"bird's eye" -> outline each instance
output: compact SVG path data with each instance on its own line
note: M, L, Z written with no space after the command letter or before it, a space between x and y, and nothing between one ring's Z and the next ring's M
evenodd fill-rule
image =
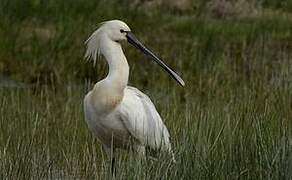
M120 29L120 32L122 33L126 32L122 29Z

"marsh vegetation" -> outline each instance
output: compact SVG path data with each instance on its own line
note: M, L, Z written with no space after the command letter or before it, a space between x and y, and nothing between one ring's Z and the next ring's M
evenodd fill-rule
M117 161L117 179L292 179L292 14L290 1L280 1L263 0L259 13L253 16L235 17L215 17L205 12L205 2L197 0L199 5L185 11L163 6L158 6L128 5L128 1L88 1L76 0L72 1L12 0L0 0L0 75L13 82L14 86L0 84L0 179L101 179L110 178L110 171L102 167L107 162L99 144L87 128L83 113L83 97L94 83L106 75L107 69L105 62L100 58L96 67L82 59L85 51L84 40L98 27L98 23L110 19L120 19L128 23L137 36L166 62L180 73L186 82L186 86L183 90L157 66L128 45L123 46L131 68L130 77L130 85L136 86L151 97L170 131L178 164L171 163L171 159L161 154L157 161L138 161L130 154L120 151Z

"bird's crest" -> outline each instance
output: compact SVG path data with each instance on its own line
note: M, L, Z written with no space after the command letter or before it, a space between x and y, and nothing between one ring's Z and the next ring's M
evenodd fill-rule
M101 36L98 34L100 34L102 30L101 26L106 22L101 22L103 23L99 23L99 27L85 42L86 48L85 57L84 55L85 60L89 61L91 58L94 62L94 66L96 63L96 61L98 57L100 57L100 40Z

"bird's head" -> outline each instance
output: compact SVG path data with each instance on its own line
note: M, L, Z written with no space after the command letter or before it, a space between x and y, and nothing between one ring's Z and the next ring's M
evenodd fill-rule
M102 24L101 28L104 29L104 30L107 35L112 41L119 42L127 40L127 33L131 31L127 24L119 20L110 20L112 21L108 21Z
M104 42L104 40L111 41L119 43L123 41L127 40L127 33L131 31L127 24L119 20L109 20L111 21L107 21L100 23L100 27L95 31L93 33L87 40L85 43L87 45L87 49L85 55L86 60L92 59L94 62L95 65L97 59L97 55L100 55L102 46Z
M101 50L103 46L102 46L105 41L103 40L111 41L119 43L122 41L126 40L131 44L142 52L146 55L150 57L157 63L175 79L181 86L185 85L184 81L170 68L151 51L142 44L134 35L131 31L127 24L119 20L110 20L112 21L108 21L101 23L101 26L90 36L86 42L87 48L85 55L85 58L88 59L92 58L95 64L97 58L97 54L99 55Z

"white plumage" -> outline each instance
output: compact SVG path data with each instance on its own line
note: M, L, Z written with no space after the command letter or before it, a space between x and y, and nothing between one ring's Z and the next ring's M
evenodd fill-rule
M84 100L84 108L86 120L89 127L97 138L99 139L108 155L111 153L111 149L120 148L127 148L129 145L139 153L145 154L145 147L147 146L153 149L166 151L172 153L169 133L155 107L148 96L144 94L136 88L128 86L129 66L122 50L120 42L124 40L131 42L135 41L135 46L140 43L132 36L130 29L124 22L117 20L112 20L104 23L94 32L86 42L87 46L87 50L84 57L88 59L92 58L95 63L98 53L104 56L109 66L109 72L106 78L96 83L94 87L86 96Z
M127 86L124 91L124 96L121 102L116 106L114 110L101 116L95 112L94 107L91 103L93 101L92 98L91 92L89 92L84 101L85 109L85 113L88 125L95 135L102 143L105 149L106 150L110 150L112 142L114 146L113 148L126 148L127 145L130 145L139 152L144 153L146 145L153 149L160 149L166 151L171 151L171 145L169 139L169 133L155 107L148 96L147 96L137 89L133 87Z

